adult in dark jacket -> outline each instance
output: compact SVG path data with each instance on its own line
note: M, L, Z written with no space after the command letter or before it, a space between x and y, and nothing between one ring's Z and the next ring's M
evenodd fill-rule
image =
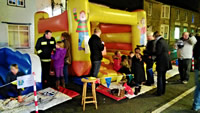
M154 77L152 73L149 71L152 69L153 65L154 62L152 58L153 54L153 50L154 42L155 41L153 36L153 32L148 32L147 34L147 38L148 42L147 43L146 48L143 53L144 53L144 60L146 64L147 81L146 81L145 85L152 86L150 85L154 84Z
M39 38L37 41L35 48L39 57L40 57L42 68L42 82L43 88L45 88L49 86L50 85L49 80L50 82L49 70L50 72L51 58L51 52L56 50L54 49L56 48L55 45L56 43L54 38L52 37L50 36L52 36L52 32L50 30L46 30L44 35L42 36L44 37Z
M200 34L197 34L196 39L197 39L197 43L195 45L193 50L194 62L195 66L194 64L195 70L194 68L195 76L195 83L196 87L194 93L194 99L193 106L193 110L198 111L200 110L200 80L199 82L200 78L199 74L200 64Z
M168 47L168 45L164 39L158 32L155 32L154 34L155 40L154 44L154 48L153 50L155 51L156 61L157 78L157 95L160 96L164 94L165 93L166 79L166 71L172 69L172 67L170 59L168 52L169 52Z
M104 42L102 42L100 38L101 30L99 28L95 28L94 33L89 40L89 45L91 54L90 58L91 58L92 67L90 73L91 76L97 77L101 64L101 62L103 55L102 57L102 52L104 49Z

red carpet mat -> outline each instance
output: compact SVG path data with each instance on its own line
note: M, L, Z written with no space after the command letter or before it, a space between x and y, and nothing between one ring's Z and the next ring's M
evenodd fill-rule
M80 95L80 94L72 90L64 88L60 86L59 88L59 92L61 92L71 97L72 98L76 97L76 96Z
M105 95L115 100L119 101L126 98L125 96L123 97L118 97L111 94L110 93L109 91L110 89L102 85L99 85L97 89L96 87L96 91Z

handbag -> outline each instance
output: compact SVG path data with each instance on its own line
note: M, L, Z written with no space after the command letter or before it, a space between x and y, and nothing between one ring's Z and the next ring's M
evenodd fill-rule
M65 57L64 60L65 65L66 64L70 64L69 57Z

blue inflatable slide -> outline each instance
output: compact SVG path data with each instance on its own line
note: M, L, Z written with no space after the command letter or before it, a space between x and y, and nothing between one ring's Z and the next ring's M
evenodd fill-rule
M2 79L2 82L1 82L0 81L0 86L3 85L3 81L5 84L6 80L6 76L9 71L9 68L11 64L18 64L19 69L20 71L25 73L25 75L28 74L32 74L32 72L35 72L36 74L36 82L37 90L38 90L42 89L41 76L41 65L40 60L38 56L34 54L27 54L29 53L24 54L18 51L16 51L10 48L0 48L0 76ZM29 94L27 93L33 92L33 87L27 87L22 91L22 95ZM18 95L13 93L8 93L8 95L14 97ZM1 94L0 97L1 98L2 98Z

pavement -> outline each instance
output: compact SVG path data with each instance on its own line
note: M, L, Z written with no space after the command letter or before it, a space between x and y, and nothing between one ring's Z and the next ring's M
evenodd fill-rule
M168 83L166 85L166 91L165 95L161 96L157 96L155 95L156 89L153 89L143 94L131 99L126 99L119 101L114 100L99 93L97 93L98 108L96 111L94 104L86 104L86 108L85 113L151 113L156 110L160 108L167 103L167 105L171 101L178 97L185 92L194 87L194 74L192 71L190 74L190 79L188 83L189 84L182 84L178 81L180 77L181 76L177 75L169 79L168 78ZM40 111L40 113L83 113L81 103L81 95L66 102L49 109L45 111ZM168 107L163 111L160 112L162 113L195 113L192 109L191 111L193 99L193 91L192 91L176 102L172 105ZM82 92L82 86L70 82L67 88L71 89L80 93L81 94ZM91 92L89 88L88 92Z

